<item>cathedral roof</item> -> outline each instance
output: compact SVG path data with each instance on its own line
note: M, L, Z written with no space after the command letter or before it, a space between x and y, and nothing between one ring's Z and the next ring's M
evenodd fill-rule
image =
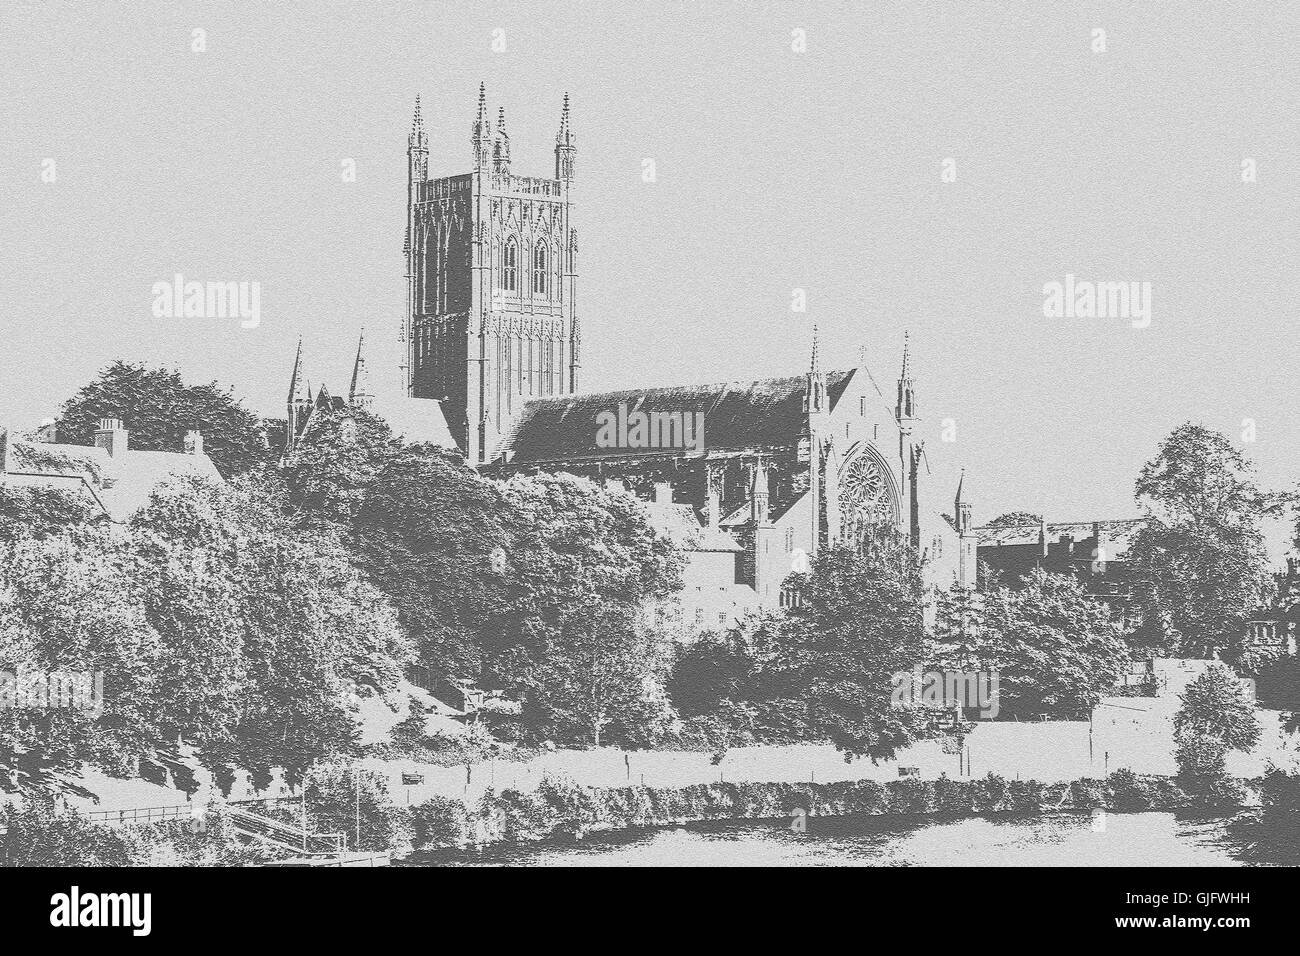
M641 389L536 399L527 404L499 451L511 464L552 462L580 459L682 455L684 449L601 447L596 444L597 416L604 412L616 413L624 403L629 412L704 413L703 447L705 454L743 452L748 450L787 447L797 442L806 420L803 408L805 376L741 382ZM851 371L825 373L832 409L855 373Z

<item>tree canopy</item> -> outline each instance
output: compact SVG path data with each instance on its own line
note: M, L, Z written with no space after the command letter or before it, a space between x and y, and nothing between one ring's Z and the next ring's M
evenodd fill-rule
M185 433L193 428L202 431L205 452L225 478L244 473L271 457L262 420L216 383L187 386L177 371L117 361L102 370L98 377L78 390L62 407L59 423L59 440L77 444L91 444L100 418L119 418L129 430L132 449L181 452Z
M1220 649L1239 650L1245 618L1264 599L1271 581L1261 523L1264 517L1278 513L1284 504L1283 497L1262 491L1256 483L1252 466L1223 435L1202 425L1184 424L1164 439L1154 458L1142 467L1134 492L1148 518L1129 547L1137 600L1143 612L1143 628L1160 651L1208 658Z

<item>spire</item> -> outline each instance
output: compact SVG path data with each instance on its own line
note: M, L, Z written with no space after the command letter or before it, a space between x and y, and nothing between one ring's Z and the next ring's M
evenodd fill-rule
M910 367L910 346L908 332L905 330L902 364L897 387L897 399L895 411L896 419L900 424L916 419L916 406L912 375ZM910 430L910 424L905 426Z
M489 168L490 160L492 134L486 101L485 84L481 82L479 92L476 118L472 128L472 143L474 151L474 164L476 170L484 170Z
M819 337L818 328L814 324L810 368L806 380L804 402L804 411L808 416L820 415L828 410L826 406L826 390L825 379L820 368L819 351Z
M576 155L576 137L570 129L570 118L569 99L566 91L564 96L559 130L556 137L555 160L555 179L567 182L572 182L574 178L574 166Z
M288 395L288 401L291 405L295 403L310 403L310 386L306 383L302 355L302 340L300 335L297 347Z
M373 394L370 389L370 382L363 352L364 344L364 329L361 329L348 398L349 404L361 408L369 408L373 402Z
M408 204L415 199L414 192L415 184L424 181L427 177L427 136L423 126L419 93L416 98L411 130L408 136L408 165L409 171ZM408 233L407 242L408 248L410 238Z

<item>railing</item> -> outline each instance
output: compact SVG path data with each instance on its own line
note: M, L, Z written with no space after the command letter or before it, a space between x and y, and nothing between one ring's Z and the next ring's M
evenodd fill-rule
M102 811L92 811L86 814L89 820L113 825L142 824L172 819L189 819L196 814L195 804L187 804L149 808L138 808Z
M227 806L226 814L236 831L241 835L299 853L308 854L338 854L344 851L344 836L340 834L314 834L295 826L236 807Z

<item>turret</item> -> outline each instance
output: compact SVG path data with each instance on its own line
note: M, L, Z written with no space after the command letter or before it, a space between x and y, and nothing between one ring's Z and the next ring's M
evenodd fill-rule
M505 127L505 114L504 107L499 107L497 124L493 142L493 172L505 174L510 174L510 146L509 137Z
M970 532L972 525L971 517L972 511L972 505L963 497L964 479L964 468L960 476L954 499L954 519L958 533L964 535Z
M760 458L753 468L750 491L751 509L751 519L755 526L765 525L769 523L769 486L767 469Z
M486 102L485 85L481 83L480 88L476 118L473 124L471 141L474 153L474 167L475 171L491 169L492 133Z
M572 182L574 178L574 170L576 155L576 135L571 131L570 123L569 100L567 91L564 95L559 131L556 138L555 157L555 179L567 182Z

